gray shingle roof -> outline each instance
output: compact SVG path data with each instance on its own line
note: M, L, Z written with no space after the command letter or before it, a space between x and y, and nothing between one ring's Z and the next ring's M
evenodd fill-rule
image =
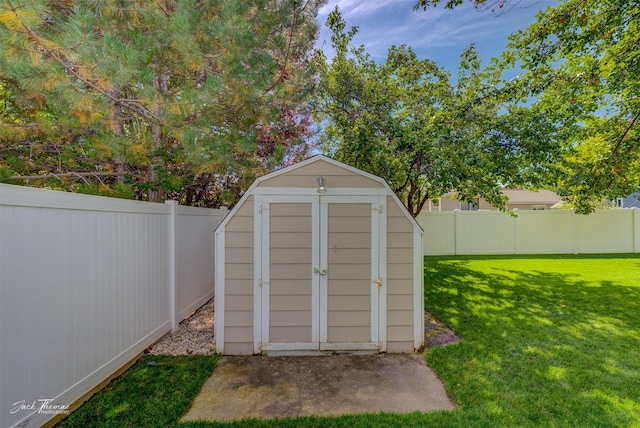
M502 193L509 197L509 203L512 204L516 203L524 204L528 203L555 204L561 200L560 196L554 192L547 190L534 191L522 189L503 189Z

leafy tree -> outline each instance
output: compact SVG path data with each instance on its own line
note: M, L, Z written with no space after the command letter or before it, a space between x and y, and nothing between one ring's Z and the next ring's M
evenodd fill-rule
M420 60L412 50L404 46L390 48L385 64L374 63L363 47L350 49L349 45L357 29L345 30L346 25L337 8L328 15L327 24L332 30L332 44L336 54L329 64L320 53L319 60L322 68L316 108L319 119L325 122L324 149L339 159L385 178L413 216L417 216L428 199L437 200L447 192L456 191L461 199L472 202L478 194L497 207L505 208L506 199L500 191L502 185L519 186L534 186L545 180L559 154L548 138L538 138L538 134L550 134L549 125L542 112L507 103L503 97L503 91L496 90L498 73L490 70L481 71L479 58L472 46L462 53L457 83L453 85L447 72L428 60ZM524 128L521 116L526 116L528 125Z
M533 109L545 111L548 119L554 126L553 143L567 152L549 183L558 187L558 192L575 207L577 212L589 213L603 201L632 193L640 187L640 60L640 3L629 0L565 0L558 6L539 13L536 22L527 29L512 35L501 65L502 69L521 68L521 75L503 86L510 91L513 100L522 99ZM417 2L416 8L438 4L439 0ZM452 7L463 2L447 1L447 6ZM513 6L514 0L500 2L505 6ZM524 116L521 126L527 126L528 117ZM490 2L477 0L476 4L485 5Z
M556 142L571 149L562 164L562 174L558 175L559 192L575 205L576 211L588 213L603 199L610 199L632 193L640 187L640 38L640 4L634 1L616 0L569 0L554 8L549 8L537 16L537 21L531 27L512 36L508 50L504 56L506 65L522 64L525 71L520 77L524 94L533 97L535 104L547 109L556 125L575 130Z
M188 202L211 203L235 202L239 191L228 192L224 185L226 179L238 183L241 189L264 169L274 168L304 149L304 138L309 131L305 103L313 84L308 58L316 33L314 19L321 2L292 0L265 1L120 0L5 0L0 13L0 77L13 92L6 99L17 102L22 96L46 115L26 115L26 111L2 118L1 129L4 175L56 177L61 187L77 189L76 180L80 176L91 191L96 185L107 193L119 185L153 201L162 201L168 192ZM33 147L42 147L51 156L33 157Z

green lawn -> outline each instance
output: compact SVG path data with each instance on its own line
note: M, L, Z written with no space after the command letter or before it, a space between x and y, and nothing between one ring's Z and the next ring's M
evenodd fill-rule
M405 415L386 414L347 416L336 418L303 418L262 422L244 421L229 424L199 423L179 424L190 427L235 426L287 427L300 426L318 427L421 426L450 427L563 427L640 427L640 255L598 256L427 257L425 266L426 308L453 328L465 340L426 352L427 361L444 382L449 395L458 407L456 411ZM175 426L185 407L217 360L205 357L152 357L158 363L150 366L146 357L70 417L68 426ZM184 382L189 383L187 388L177 387Z
M466 340L453 346L434 350L428 354L427 360L444 382L451 397L477 426L556 426L621 427L640 426L640 256L547 256L426 258L426 306Z
M193 399L198 393L201 387L211 374L219 357L197 356L169 356L147 355L138 361L122 375L112 381L102 390L60 423L58 427L74 427L78 428L93 427L161 427L172 426L189 408Z

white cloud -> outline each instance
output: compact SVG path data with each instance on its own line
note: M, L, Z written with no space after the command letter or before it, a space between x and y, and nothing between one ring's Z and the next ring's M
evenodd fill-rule
M359 30L352 43L357 46L363 44L374 59L384 61L388 48L394 45L406 44L417 52L419 57L432 59L451 70L456 69L460 53L472 43L476 44L481 55L486 59L492 56L497 56L505 48L508 35L518 29L523 29L533 22L536 11L549 5L557 4L557 0L522 0L519 6L504 14L498 15L487 12L479 12L468 1L453 10L445 10L441 7L424 10L413 11L414 0L373 0L369 1L355 0L331 1L320 10L319 22L322 26L320 42L325 41L324 49L330 57L330 32L323 26L327 15L337 4L348 27L358 26Z
M324 17L338 5L340 12L345 19L366 17L376 13L378 11L389 6L399 6L408 10L412 9L414 2L411 0L372 0L368 1L356 0L331 0L320 9L319 14Z

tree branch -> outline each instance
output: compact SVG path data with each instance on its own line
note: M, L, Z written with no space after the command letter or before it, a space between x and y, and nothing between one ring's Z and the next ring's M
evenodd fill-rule
M286 71L286 67L288 63L293 39L293 35L296 24L297 14L297 8L294 7L293 17L292 21L292 25L289 33L283 66L283 70L279 70L279 75L275 82L267 89L262 93L266 94L275 88L284 78Z
M613 151L612 151L610 159L615 162L614 158L616 157L621 146L627 135L631 129L640 118L640 112L638 112L633 118L625 130L621 137L617 141ZM613 182L613 177L611 174L608 181L607 188L610 188Z
M110 172L101 171L97 172L82 172L60 173L55 173L43 175L27 176L11 176L10 179L15 180L28 180L58 178L81 177L108 177L127 176L131 176L135 178L141 178L140 176L127 172Z
M427 201L428 199L429 201L430 196L428 191L426 191L424 195L418 202L417 212L420 213L422 210Z
M619 149L622 143L626 137L630 130L635 124L635 122L639 120L640 118L640 110L633 118L627 127L622 135L617 142L615 147L613 151L612 152L612 157L616 156Z
M159 118L153 114L153 112L143 106L136 103L132 103L122 99L114 97L105 90L90 80L84 77L55 52L55 49L47 47L40 37L19 18L18 14L16 14L24 31L28 36L40 49L44 53L52 59L57 62L69 73L75 78L82 82L87 86L109 99L116 104L132 110L141 115L150 117L156 121L161 122ZM10 0L6 0L9 6L12 11L16 12L16 7L12 4Z

